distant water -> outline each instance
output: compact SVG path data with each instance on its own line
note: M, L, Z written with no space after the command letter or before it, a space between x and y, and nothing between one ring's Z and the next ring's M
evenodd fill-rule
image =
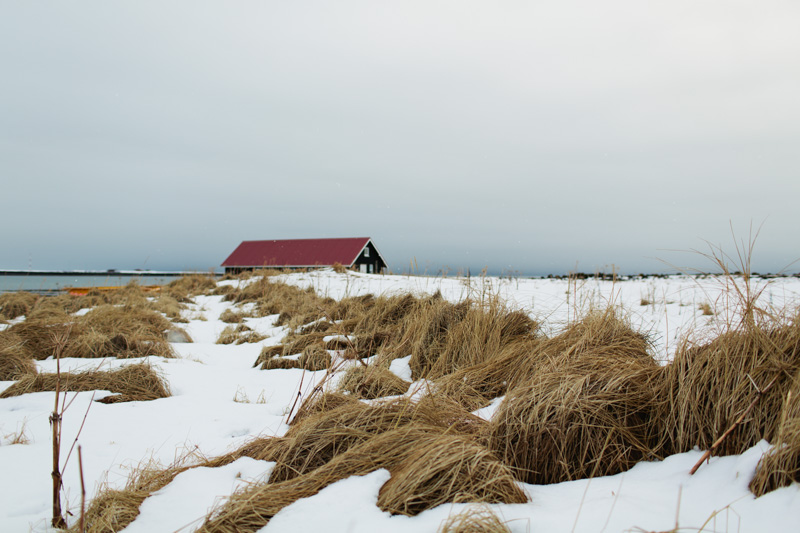
M59 275L0 275L0 293L12 291L50 291L73 287L123 286L134 280L140 285L165 285L180 277L175 275L163 276L143 276L132 274L114 274L91 276Z

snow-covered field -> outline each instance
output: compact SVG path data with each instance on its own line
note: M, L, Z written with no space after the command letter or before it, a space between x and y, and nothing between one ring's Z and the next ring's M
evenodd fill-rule
M219 320L221 312L235 307L218 296L199 296L183 315L191 321L184 326L195 342L172 344L178 359L150 359L168 382L173 396L155 401L106 404L91 401L110 393L69 393L70 405L64 417L62 458L72 445L79 429L88 498L102 486L123 487L132 468L153 461L166 465L190 456L215 456L234 449L255 436L281 435L287 431L286 417L299 394L307 394L326 374L295 369L262 371L252 367L263 346L278 344L287 330L273 325L277 316L245 319L247 325L268 338L254 344L218 345L215 340L227 325ZM513 532L601 532L687 530L746 532L795 530L800 512L800 487L796 484L757 499L747 490L758 460L770 446L764 441L742 455L712 459L692 477L688 473L703 451L677 455L660 462L640 463L630 471L615 476L543 486L523 485L530 498L527 504L491 505ZM452 278L317 272L281 275L278 279L335 298L365 294L440 293L451 301L499 294L511 307L523 309L543 324L546 332L553 333L592 307L621 306L634 327L650 336L654 358L667 362L682 336L712 333L732 306L723 281L713 277L702 279L678 276L620 281L546 279ZM48 531L51 508L51 451L49 420L54 393L32 393L0 401L0 532ZM375 506L379 489L390 475L381 469L366 476L345 479L283 509L262 531L294 532L371 531L436 532L448 515L463 509L466 504L447 504L413 517L388 515ZM246 483L268 477L273 463L244 458L222 468L195 468L178 475L174 481L145 500L139 516L125 531L194 531L214 505ZM762 286L761 305L778 309L796 309L800 301L800 278L777 278ZM74 451L65 472L66 507L71 511L70 522L76 521L80 502L80 482L77 458ZM138 360L61 359L61 371L120 367ZM408 379L407 360L397 360L391 370ZM55 360L37 362L41 372L55 372ZM699 306L708 303L717 314L704 316ZM479 414L490 418L496 403ZM13 383L0 381L0 392Z

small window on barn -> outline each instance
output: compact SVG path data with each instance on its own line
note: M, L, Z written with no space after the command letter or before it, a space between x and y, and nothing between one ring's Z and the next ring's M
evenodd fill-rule
M369 257L369 249L368 247L364 249L364 257Z

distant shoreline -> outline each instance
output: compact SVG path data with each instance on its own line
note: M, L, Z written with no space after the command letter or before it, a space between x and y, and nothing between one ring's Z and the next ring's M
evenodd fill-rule
M0 270L0 276L4 275L23 276L144 276L163 277L174 276L176 277L201 273L208 274L208 272L190 271L165 271L143 270Z

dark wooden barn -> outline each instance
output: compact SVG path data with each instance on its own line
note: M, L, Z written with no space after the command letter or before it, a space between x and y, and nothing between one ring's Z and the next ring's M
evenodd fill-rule
M261 268L287 268L292 269L329 267L338 263L347 268L356 269L363 273L381 273L386 269L387 264L369 237L339 238L243 241L222 264L226 273L232 273Z

